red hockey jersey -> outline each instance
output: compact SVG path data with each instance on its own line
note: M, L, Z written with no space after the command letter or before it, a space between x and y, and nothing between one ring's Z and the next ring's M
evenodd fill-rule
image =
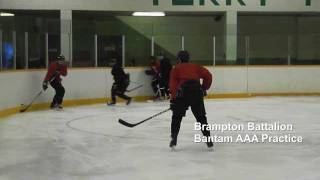
M44 81L50 81L54 79L59 80L57 81L61 81L61 77L59 76L63 75L61 76L66 76L67 74L67 66L63 64L59 64L58 62L54 62L50 64L49 68L45 77Z
M175 99L177 90L178 90L183 83L187 81L192 80L200 81L200 79L203 79L202 87L206 89L204 90L208 90L210 88L212 81L212 74L205 68L199 65L190 63L180 63L175 66L172 70L170 74L170 81L169 86L171 94L171 99Z

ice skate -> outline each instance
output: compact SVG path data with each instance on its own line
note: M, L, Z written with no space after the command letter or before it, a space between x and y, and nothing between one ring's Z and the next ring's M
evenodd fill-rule
M107 106L115 106L116 104L116 102L112 101L111 102L107 102Z
M214 151L213 144L213 142L209 141L211 142L207 142L206 144L208 148L209 151Z
M53 104L53 102L50 106L50 109L57 111L63 110L63 107L60 105L56 103L57 104Z
M63 110L63 106L59 104L56 104L54 108L53 109L57 111L62 111Z
M130 105L132 98L129 98L126 103L126 105Z
M50 108L51 109L55 109L56 105L55 103L51 103Z
M176 151L176 146L172 146L171 149L172 152L176 152L177 150Z
M175 152L175 148L177 144L177 138L172 138L170 142L169 146L173 152L174 150Z

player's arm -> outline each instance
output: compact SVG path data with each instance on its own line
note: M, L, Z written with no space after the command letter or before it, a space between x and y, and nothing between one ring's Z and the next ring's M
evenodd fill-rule
M199 72L200 76L203 80L202 87L205 89L203 90L207 90L211 87L212 81L212 74L205 68L201 66L200 67Z
M49 80L50 82L53 77L55 73L56 69L57 69L55 64L51 64L43 81L42 87L45 92L46 89L47 91Z
M46 82L50 81L53 77L57 69L57 68L56 64L51 64L44 79L44 82Z
M176 94L177 90L178 82L178 78L177 69L175 68L171 70L170 75L169 90L170 88L171 98L172 100L175 99Z

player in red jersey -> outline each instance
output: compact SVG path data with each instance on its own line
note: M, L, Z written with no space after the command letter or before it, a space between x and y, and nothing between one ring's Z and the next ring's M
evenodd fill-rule
M173 112L171 126L171 138L170 147L173 148L177 145L177 139L182 119L185 115L187 110L191 105L191 109L197 121L203 124L207 124L206 112L205 110L203 97L206 95L206 91L210 88L212 81L212 74L205 68L199 65L195 64L189 63L190 59L190 54L186 51L179 51L177 58L179 62L172 70L170 74L170 79L169 86L171 94L171 101L170 107ZM211 132L207 130L203 130L202 132L204 136L209 137ZM207 146L210 148L213 147L213 142L207 142ZM203 84L200 83L200 79L203 79Z
M60 109L64 108L62 106L63 99L65 92L65 90L61 83L62 79L61 80L61 76L67 76L67 64L63 55L60 55L56 57L55 61L51 63L48 70L44 80L43 83L43 90L46 91L49 83L55 90L55 95L52 102L50 107L53 108Z

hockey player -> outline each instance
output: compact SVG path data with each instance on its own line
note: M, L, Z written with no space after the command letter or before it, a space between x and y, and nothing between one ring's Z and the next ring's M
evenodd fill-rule
M165 57L160 61L160 88L163 89L163 93L162 94L168 97L169 97L169 84L170 74L172 67L171 62L170 64L170 59L169 59Z
M63 109L62 105L63 101L64 93L65 95L65 90L61 83L62 80L60 76L67 76L67 64L63 55L60 55L56 57L55 61L51 63L48 70L43 82L43 90L46 91L49 83L53 87L55 91L55 95L51 103L50 108L59 110Z
M152 80L151 85L155 95L154 99L155 99L159 98L160 94L159 92L158 94L159 89L160 77L160 63L158 59L153 56L152 56L148 59L151 61L150 65L150 69L149 69L144 72L148 75L152 76Z
M120 96L119 97L124 99L128 102L125 103L128 105L132 102L131 101L132 98L127 96L124 94L128 87L130 82L129 78L129 74L126 74L123 69L119 60L115 59L113 59L113 65L111 73L113 75L114 81L111 91L112 102L107 104L110 105L115 105L116 103L116 96Z
M206 90L210 88L212 81L212 76L210 72L205 68L199 65L189 63L190 57L188 51L180 51L177 56L178 63L172 70L170 75L170 79L169 86L171 94L170 107L173 112L171 126L171 141L169 147L174 148L177 144L177 139L182 119L185 115L187 110L191 105L191 109L197 121L203 124L207 124L206 112L205 110L203 98L206 94ZM202 132L204 136L209 137L211 132L207 130L203 130ZM213 147L213 142L207 142L208 149L209 148ZM203 83L201 84L199 79L203 79Z

